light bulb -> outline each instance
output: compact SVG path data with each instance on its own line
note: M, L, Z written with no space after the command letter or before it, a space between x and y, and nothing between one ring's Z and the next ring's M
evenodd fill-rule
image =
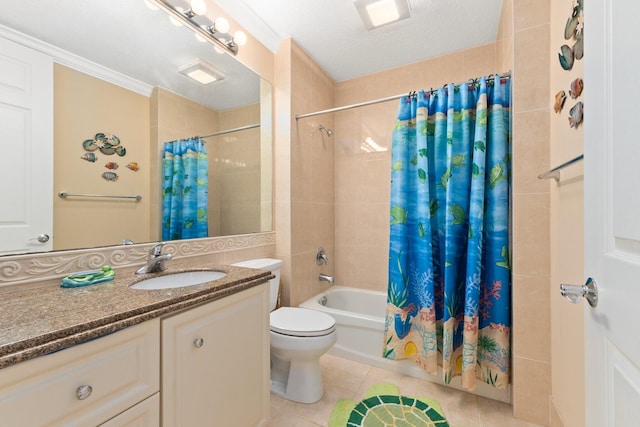
M200 42L204 42L203 43L207 41L204 37L197 33L195 35L196 40Z
M215 31L218 32L222 33L226 33L228 32L230 27L229 23L227 19L223 17L219 17L215 19L214 23Z
M245 45L247 42L247 35L242 31L236 31L233 36L233 41L236 45L241 46Z
M207 8L206 4L204 0L191 0L190 5L191 3L191 10L197 15L204 15L206 12Z
M215 45L213 46L215 51L215 52L219 54L223 54L225 53L219 46Z

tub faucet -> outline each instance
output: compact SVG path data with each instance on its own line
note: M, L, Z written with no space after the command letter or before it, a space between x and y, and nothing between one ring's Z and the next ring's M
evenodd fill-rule
M333 276L324 274L320 274L319 276L319 280L329 282L327 283L332 284L334 283L334 279Z
M162 254L162 249L166 243L165 242L161 242L151 247L147 260L147 264L136 271L136 274L142 274L153 273L161 271L165 269L164 261L172 259L172 254Z
M321 246L317 251L316 256L316 262L318 266L323 265L327 265L329 262L328 258L325 251Z

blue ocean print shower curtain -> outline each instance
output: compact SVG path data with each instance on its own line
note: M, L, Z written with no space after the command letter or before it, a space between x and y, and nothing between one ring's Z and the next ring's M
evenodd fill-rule
M420 92L401 101L392 139L392 155L388 299L385 330L384 357L391 359L411 359L430 373L437 374L438 366L442 367L445 384L455 376L461 376L462 386L473 391L477 379L502 389L509 383L510 371L511 286L509 252L510 132L510 80L497 77L488 80L484 77L470 84L450 85L434 92Z
M164 143L163 152L162 233L162 240L172 240L190 238L208 237L208 163L205 145L202 138L192 138L168 142Z

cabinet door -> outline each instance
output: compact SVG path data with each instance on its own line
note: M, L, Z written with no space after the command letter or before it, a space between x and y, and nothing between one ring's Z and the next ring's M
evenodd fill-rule
M162 325L162 418L164 427L230 427L246 427L259 425L269 417L269 336L268 287L267 283L224 298L163 320Z
M159 391L159 373L160 369L159 350L160 346L159 319L154 319L106 336L54 353L23 362L0 370L0 426L14 427L69 426L79 427L94 426L109 419Z
M159 393L157 393L103 424L98 427L158 427L160 424L160 402Z

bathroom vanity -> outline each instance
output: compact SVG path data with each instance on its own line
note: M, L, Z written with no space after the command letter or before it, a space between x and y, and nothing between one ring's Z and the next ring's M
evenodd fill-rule
M131 274L110 283L72 289L49 287L0 295L2 310L0 326L0 425L15 426L71 425L76 426L173 426L180 427L212 425L257 426L266 421L269 415L269 335L268 286L269 272L221 266L228 273L224 278L204 284L182 288L148 291L130 290ZM35 308L30 303L41 301Z

